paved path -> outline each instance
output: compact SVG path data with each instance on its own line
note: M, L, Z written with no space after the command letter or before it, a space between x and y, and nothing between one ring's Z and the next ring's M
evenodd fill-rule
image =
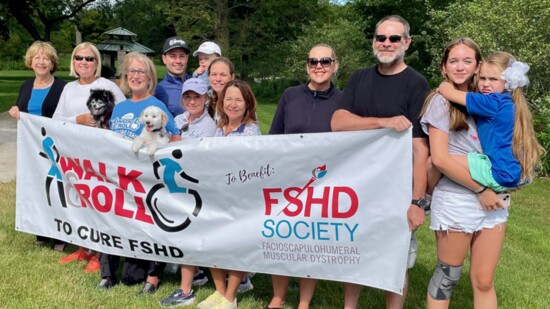
M16 162L16 132L17 122L6 112L0 113L0 183L11 182L9 181L15 180Z

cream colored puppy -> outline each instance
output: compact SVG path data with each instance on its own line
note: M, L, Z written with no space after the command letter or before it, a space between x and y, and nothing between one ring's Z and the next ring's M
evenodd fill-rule
M166 144L169 142L170 136L165 128L167 121L167 116L161 109L155 106L150 106L143 110L139 118L139 122L144 126L139 136L135 138L132 145L132 149L134 152L138 152L142 145L147 146L147 154L151 156L154 154L158 146Z

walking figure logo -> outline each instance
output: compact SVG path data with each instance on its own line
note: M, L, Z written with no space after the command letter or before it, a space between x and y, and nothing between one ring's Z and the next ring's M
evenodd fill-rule
M168 232L176 232L186 229L191 223L191 219L188 215L182 222L177 214L172 218L167 214L180 211L182 209L172 209L172 211L163 208L177 207L177 204L167 205L168 198L161 199L158 194L166 194L165 190L160 190L166 188L169 196L172 194L188 194L192 196L194 205L192 215L197 218L202 206L202 200L200 195L196 190L184 187L179 185L176 180L176 176L180 177L185 180L195 184L199 184L199 180L187 175L177 160L182 158L182 154L181 150L177 149L172 152L172 157L176 159L168 158L163 158L158 160L153 163L153 168L155 177L163 182L154 185L147 195L146 199L146 203L150 210L154 221L160 228ZM159 168L164 167L162 175L159 174Z
M328 172L326 168L326 164L321 166L317 167L312 170L312 176L307 183L303 186L295 197L297 199L314 181L318 179L323 178L326 174ZM290 202L276 215L279 215L288 208L291 204L291 202Z
M51 206L50 186L55 177L57 184L59 198L62 206L66 208L66 203L64 191L64 187L61 173L58 166L60 156L54 141L51 137L47 136L46 131L42 126L41 131L42 136L44 137L42 141L43 152L39 152L39 155L51 161L51 166L46 178L45 185L46 194L47 194L48 205Z

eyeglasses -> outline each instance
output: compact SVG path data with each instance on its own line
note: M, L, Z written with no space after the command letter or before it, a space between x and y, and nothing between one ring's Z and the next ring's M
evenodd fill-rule
M95 57L93 56L83 56L75 55L74 58L75 61L80 61L85 60L87 62L91 62L95 61Z
M313 58L308 58L307 62L308 66L308 67L313 68L317 67L318 63L321 63L321 66L325 68L327 68L331 66L332 62L333 62L336 60L330 57L322 57L321 59Z
M32 61L39 62L39 61L48 62L52 62L50 58L46 56L42 57L38 56L36 56L32 58Z
M403 37L399 35L390 35L389 37L384 35L375 35L375 37L374 37L376 41L382 43L386 41L388 38L391 43L396 43L400 41Z
M128 69L126 72L127 75L144 75L148 72L144 69Z

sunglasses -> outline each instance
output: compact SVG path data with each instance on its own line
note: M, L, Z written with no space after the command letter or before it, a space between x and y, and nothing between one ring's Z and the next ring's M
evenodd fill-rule
M388 37L384 35L375 35L375 37L374 37L376 41L382 43L386 41L388 38L391 43L396 43L402 40L402 36L398 35L391 35Z
M92 62L96 59L95 58L94 56L83 56L75 55L74 58L75 61L80 61L85 60L87 62Z
M320 62L322 67L327 68L331 66L332 62L336 61L333 58L329 57L322 57L321 59L313 58L309 58L307 59L307 63L310 68L315 68Z
M189 129L189 123L187 123L183 125L180 130L180 133L184 133L188 131Z

